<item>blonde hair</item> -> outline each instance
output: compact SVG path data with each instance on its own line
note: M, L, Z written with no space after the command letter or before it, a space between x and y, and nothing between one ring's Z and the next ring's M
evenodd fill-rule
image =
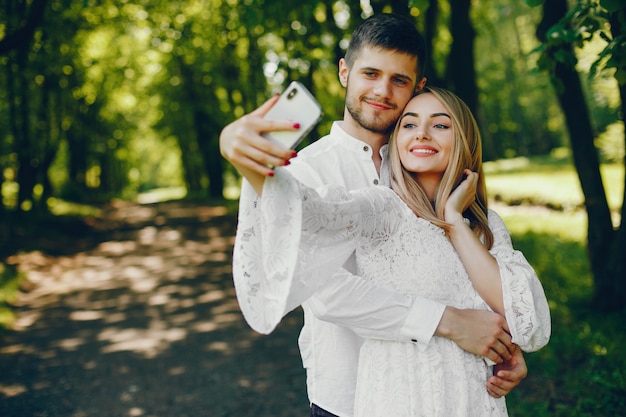
M482 165L482 149L481 138L477 123L468 107L458 96L447 90L434 87L426 87L415 95L433 94L443 105L451 116L454 138L450 160L437 190L434 204L430 201L426 193L414 178L415 174L405 169L401 163L396 143L396 138L401 122L397 123L389 142L390 175L392 188L416 215L427 220L448 232L452 225L444 221L444 206L449 195L463 179L463 170L467 168L478 173L478 181L475 201L464 212L462 216L470 220L470 226L476 235L481 238L489 250L493 244L493 235L488 225L486 188Z

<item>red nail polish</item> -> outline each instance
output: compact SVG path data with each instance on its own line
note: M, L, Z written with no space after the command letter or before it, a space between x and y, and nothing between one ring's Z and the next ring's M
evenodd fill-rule
M268 174L269 177L273 177L274 176L274 172L272 171L271 170Z
M291 158L292 157L293 158L297 156L299 154L295 151L293 151L292 154Z
M287 159L284 163L284 166L286 166L290 165L290 161L288 160Z
M300 127L300 123L294 123L293 126L295 129L299 129Z

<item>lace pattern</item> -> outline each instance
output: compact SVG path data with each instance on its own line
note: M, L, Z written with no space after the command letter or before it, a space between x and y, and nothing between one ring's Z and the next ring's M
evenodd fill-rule
M341 188L328 186L316 191L301 185L287 172L277 169L274 179L266 181L262 201L241 201L240 218L234 259L234 277L241 308L247 321L256 331L270 333L285 313L311 296L325 282L321 277L330 277L355 251L359 277L400 293L417 295L458 308L489 309L475 290L455 250L441 229L415 216L393 191L385 187L371 187L349 192ZM409 343L368 339L362 346L359 362L355 416L507 416L504 400L489 397L484 387L492 368L481 358L465 352L448 339L434 337L426 347ZM513 250L508 230L495 212L489 211L489 221L495 240L491 253L496 258L500 268L507 319L515 342L524 350L536 350L547 344L550 334L550 316L543 289L534 271L520 252Z

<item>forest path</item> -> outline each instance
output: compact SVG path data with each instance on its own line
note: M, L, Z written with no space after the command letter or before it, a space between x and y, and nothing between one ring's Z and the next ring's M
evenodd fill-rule
M263 415L292 417L308 415L304 373L296 344L302 318L298 311L289 315L271 336L259 336L247 326L240 313L232 284L231 259L236 218L221 207L208 207L180 201L149 205L120 207L106 214L106 233L98 233L98 240L62 239L47 245L59 249L63 255L50 255L40 251L20 253L7 260L28 275L16 304L17 318L14 329L0 340L0 417L182 417L186 416L239 417Z

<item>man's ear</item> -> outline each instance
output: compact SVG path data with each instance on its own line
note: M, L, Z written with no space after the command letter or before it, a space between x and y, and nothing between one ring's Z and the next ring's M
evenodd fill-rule
M415 93L422 90L426 84L428 78L424 77L416 84L415 91Z
M346 61L344 57L339 60L339 71L338 73L340 82L344 88L347 87L348 81L349 69Z

